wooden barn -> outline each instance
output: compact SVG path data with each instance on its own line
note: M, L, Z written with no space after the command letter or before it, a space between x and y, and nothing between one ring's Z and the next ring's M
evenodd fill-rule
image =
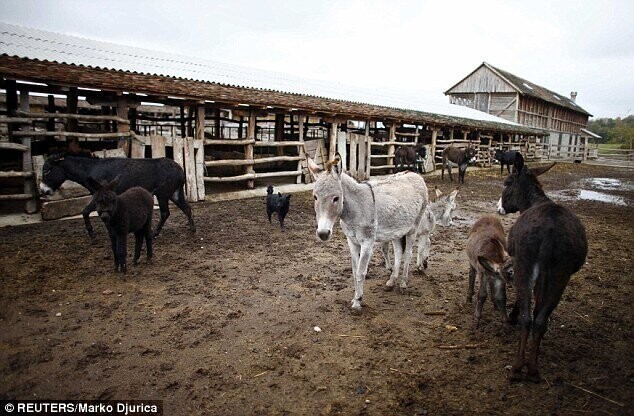
M543 144L545 158L586 159L588 146L587 135L581 130L586 128L590 114L576 103L577 92L571 92L570 97L559 94L487 63L483 62L480 66L445 92L450 98L450 103L468 107L530 127L547 130L548 134Z
M305 155L309 154L321 162L339 152L343 155L346 168L361 179L374 175L388 173L394 169L394 153L397 146L426 146L430 157L426 166L427 171L434 169L437 155L448 144L463 146L472 140L480 149L481 163L490 163L488 150L492 142L523 138L526 142L538 140L545 131L459 106L447 105L437 109L400 97L390 97L337 84L316 81L189 57L120 45L0 23L0 107L0 199L3 203L2 213L9 205L32 212L42 207L42 217L49 219L77 213L87 200L86 190L67 182L58 193L47 199L37 195L36 184L45 157L59 151L90 151L101 157L113 156L139 158L171 157L184 168L187 179L186 193L189 201L202 201L209 195L263 187L268 184L300 184L309 181L305 167Z

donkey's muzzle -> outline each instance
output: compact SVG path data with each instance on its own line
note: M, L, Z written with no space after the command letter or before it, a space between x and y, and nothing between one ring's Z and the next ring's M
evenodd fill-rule
M500 215L506 215L506 211L505 210L503 207L502 202L502 198L499 199L497 206L497 210Z
M332 232L329 230L326 229L322 230L317 230L317 236L323 241L327 241L330 239Z
M40 192L44 195L50 195L53 193L53 189L47 185L42 182L40 182L39 186Z

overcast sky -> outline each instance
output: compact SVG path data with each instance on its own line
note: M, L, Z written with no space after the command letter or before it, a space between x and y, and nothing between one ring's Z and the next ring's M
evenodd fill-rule
M363 87L380 87L386 90L423 95L428 102L445 103L449 100L443 93L484 61L567 96L572 91L578 91L577 102L596 117L623 117L633 113L634 101L634 1L437 1L363 0L309 1L237 0L215 1L142 1L0 0L0 21L118 43L201 57L217 61L282 72L308 78L337 81Z

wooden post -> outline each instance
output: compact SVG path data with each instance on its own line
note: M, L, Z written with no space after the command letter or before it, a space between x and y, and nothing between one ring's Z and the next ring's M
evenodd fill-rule
M238 126L238 139L242 139L243 135L242 128L243 130L243 125L244 117L242 116L240 116Z
M126 123L117 123L117 132L126 133L125 137L120 137L119 139L118 148L122 148L127 158L129 155L129 144L130 138L127 133L129 133L130 125ZM128 118L128 108L129 108L127 100L125 96L119 96L117 102L117 107L116 112L118 117L126 119Z
M365 180L369 179L371 174L371 148L370 125L370 120L367 119L365 129L365 136L364 134L365 140L366 150L365 173Z
M150 135L152 159L166 157L165 145L166 147L166 138L162 136L156 135Z
M304 144L304 117L300 114L298 117L298 141ZM301 159L298 162L297 170L300 171L302 170L302 164L305 158L304 146L298 146L298 154ZM298 184L302 183L302 175L298 175L296 181L297 185Z
M338 123L334 120L331 124L329 134L329 154L328 152L329 161L334 159L336 153L336 149L338 134L337 136L338 130Z
M350 134L350 147L349 166L349 170L352 176L356 178L357 176L357 158L358 134Z
M78 102L78 96L76 87L70 87L68 92L66 95L66 113L73 114L77 114ZM75 137L66 137L68 151L74 152L79 152L80 150L79 139ZM66 119L65 124L65 130L69 132L78 132L78 121L75 119Z
M55 101L54 95L50 94L49 94L47 98L48 103L46 111L50 113L54 113L56 112ZM47 131L54 131L55 129L55 119L50 117L47 121L46 127L47 125Z
M184 140L184 158L186 181L186 198L188 202L196 202L198 199L198 190L196 182L196 174L194 141L194 137L186 137Z
M255 140L256 124L256 113L253 111L251 111L248 118L247 135L247 140ZM254 160L254 147L253 143L250 143L245 146L245 158L248 160ZM255 174L253 164L244 166L246 167L246 174ZM247 189L254 189L254 179L247 179Z
M25 213L32 214L37 211L37 204L35 188L34 176L24 178L24 194L33 195L33 199L27 200L25 204ZM31 137L23 137L21 140L23 145L28 149L22 152L22 170L25 172L33 173L33 167L31 147ZM20 93L20 110L27 112L29 111L29 94L27 90L22 90ZM28 130L30 126L26 125L20 128L20 130Z
M390 124L389 133L389 143L388 147L387 164L389 165L393 165L394 163L395 146L394 144L396 136L396 123L394 122ZM390 170L393 172L396 170L392 169Z
M216 139L221 139L222 137L220 116L221 116L220 110L218 107L215 111L215 135Z
M184 138L186 137L186 126L185 113L185 109L183 105L181 105L180 108L180 121L181 137Z
M465 140L466 142L469 132L470 131L465 130L463 132L463 140Z
M436 160L436 145L438 132L439 130L435 128L432 131L431 145L430 152L430 156L432 159L432 170L435 170Z
M16 85L16 80L6 80L6 100L7 110L9 117L14 117L16 113L18 106L18 99ZM7 127L10 141L12 138L12 133L14 130L14 125L8 122Z
M183 149L184 145L183 138L178 136L172 136L173 153L174 161L182 168L184 169L184 151Z
M450 138L449 138L451 143L449 144L452 145L453 145L454 135L454 130L452 127L450 130Z
M205 107L203 104L197 106L196 110L195 137L199 148L196 151L195 161L196 167L196 182L198 190L198 200L205 200L205 195L204 172L205 167L204 162L204 139L205 117Z

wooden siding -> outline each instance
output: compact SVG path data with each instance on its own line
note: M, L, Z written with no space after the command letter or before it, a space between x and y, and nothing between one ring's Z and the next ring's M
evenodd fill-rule
M510 121L515 121L515 114L517 94L513 93L514 94L491 94L489 110L490 114L503 118Z
M560 106L553 105L542 100L531 97L521 96L518 111L518 122L523 125L530 127L541 128L553 131L577 134L581 133L581 128L587 127L588 118L587 116Z
M488 68L484 66L481 66L469 76L450 89L446 94L463 93L474 93L478 92L497 93L501 92L512 93L518 92L511 85Z

